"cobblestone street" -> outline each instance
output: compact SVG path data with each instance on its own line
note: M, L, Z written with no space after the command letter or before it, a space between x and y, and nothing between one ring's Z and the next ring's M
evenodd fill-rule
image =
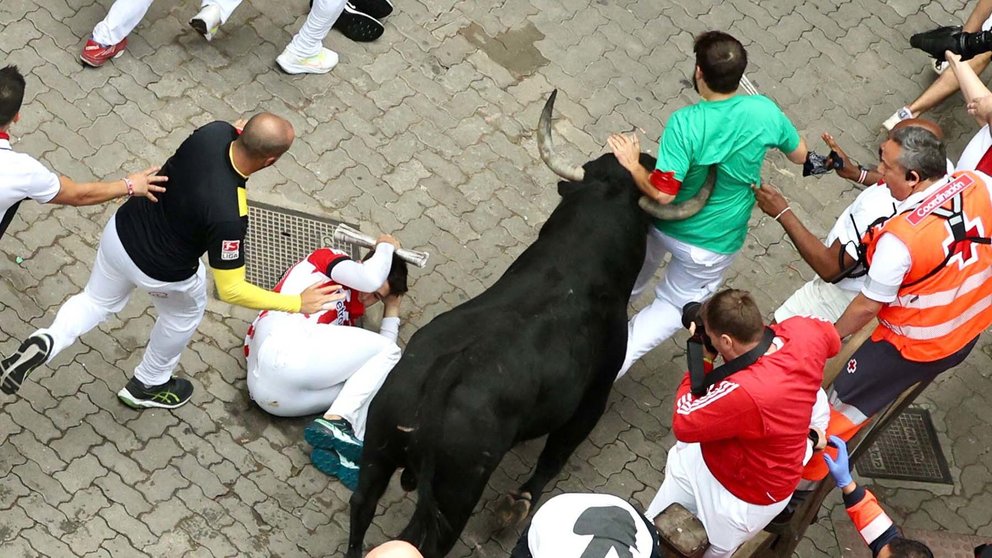
M80 66L79 51L112 0L1 0L0 5L0 65L17 64L29 82L21 120L11 128L12 147L79 181L110 179L163 162L196 127L217 119L232 121L265 109L291 120L298 136L287 156L249 180L249 199L359 225L364 233L392 232L406 247L431 252L426 269L412 268L401 341L438 314L483 291L531 241L557 201L556 178L537 156L535 125L547 94L558 88L555 131L561 152L578 163L600 155L611 132L639 129L643 149L655 154L663 123L673 111L697 100L691 85L693 35L713 27L734 34L749 49L749 80L784 109L814 150L827 153L819 134L829 130L852 158L875 165L882 121L918 95L934 78L925 55L908 47L911 33L964 20L973 5L962 0L920 3L902 0L688 2L684 0L399 0L380 40L355 44L333 30L324 43L342 58L329 75L288 76L273 62L306 16L307 2L247 0L209 43L187 25L199 2L156 2L131 36L125 54L98 70ZM127 409L115 397L139 361L155 316L148 296L137 292L125 310L36 371L16 397L0 396L0 556L68 556L341 556L347 542L349 490L312 467L302 432L309 419L279 419L265 414L248 399L242 341L255 312L210 299L206 316L179 367L197 388L190 403L175 411ZM937 380L915 404L930 410L955 483L948 485L866 479L898 525L992 538L992 339L986 332L966 363ZM616 387L608 410L588 441L580 446L547 496L569 491L612 493L645 507L661 483L670 434L673 395L685 366L682 333L644 358ZM60 304L86 284L101 231L116 204L77 209L27 202L0 243L0 354L11 354L26 335L51 323ZM755 209L747 243L728 276L727 285L750 290L767 316L812 274L777 224ZM542 445L537 440L507 454L451 556L506 557L521 529L494 530L492 511L499 497L526 479ZM782 189L803 222L822 237L858 191L836 175L803 179L781 154L770 155L763 177ZM846 554L836 530L850 527L835 493L797 551L802 558ZM415 502L393 480L366 540L367 549L400 533ZM977 129L957 95L928 116L942 124L953 161Z

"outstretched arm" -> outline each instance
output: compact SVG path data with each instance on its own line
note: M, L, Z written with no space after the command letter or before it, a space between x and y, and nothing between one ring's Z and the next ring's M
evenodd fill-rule
M60 188L59 192L49 203L74 206L86 206L99 204L123 196L144 196L153 202L157 202L156 193L165 192L165 188L160 185L167 181L168 177L155 175L159 168L152 167L140 172L128 175L126 179L108 182L79 183L64 175L59 178Z

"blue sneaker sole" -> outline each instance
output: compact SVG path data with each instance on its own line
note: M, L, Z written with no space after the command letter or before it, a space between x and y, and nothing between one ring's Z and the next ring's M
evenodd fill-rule
M311 461L318 470L327 475L336 478L350 490L355 491L358 485L358 469L342 465L339 455L333 451L320 448L314 448L311 453Z
M312 423L306 427L304 434L304 439L313 447L328 450L332 450L342 456L347 460L356 463L360 461L362 450L362 446L347 442L341 439L337 436L327 427L318 423Z

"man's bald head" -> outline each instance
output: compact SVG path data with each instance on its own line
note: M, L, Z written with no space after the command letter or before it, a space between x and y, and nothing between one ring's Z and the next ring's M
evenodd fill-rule
M247 156L258 161L271 160L270 164L276 160L289 149L295 138L295 132L291 123L285 119L268 112L262 112L251 117L246 124L238 141Z
M422 554L414 546L407 542L403 541L389 541L373 549L365 558L423 558Z
M911 127L915 127L924 129L930 132L936 136L938 140L943 140L943 132L939 125L930 120L921 118L913 118L902 120L893 127L892 132L901 129Z

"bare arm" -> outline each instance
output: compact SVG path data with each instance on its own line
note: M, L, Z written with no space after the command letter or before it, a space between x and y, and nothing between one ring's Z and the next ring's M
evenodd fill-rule
M794 150L786 155L791 162L795 164L802 165L805 163L808 153L808 148L804 138L800 137L800 142L798 147Z
M971 14L963 26L962 31L972 33L980 31L982 25L992 14L992 0L979 0Z
M858 331L870 321L876 317L884 304L867 298L863 293L859 293L849 305L842 315L835 324L838 333L842 339Z
M978 99L992 94L992 93L984 84L969 64L961 61L961 56L948 52L946 52L945 57L954 73L966 102L972 102Z
M636 133L629 136L621 134L615 134L608 138L608 144L620 164L630 172L639 190L646 196L664 205L670 203L675 199L675 195L665 193L658 190L650 181L650 171L640 164L640 151L639 140Z
M155 175L159 168L152 167L141 172L129 175L126 180L130 180L132 187L130 191L125 180L106 182L79 183L66 176L60 176L60 191L49 203L74 206L85 206L99 204L119 197L128 195L143 196L154 202L158 201L154 194L164 192L165 188L159 185L167 181L168 177Z

